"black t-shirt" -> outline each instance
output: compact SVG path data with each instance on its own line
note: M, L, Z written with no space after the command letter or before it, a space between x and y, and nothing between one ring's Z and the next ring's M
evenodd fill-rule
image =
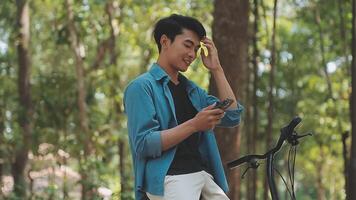
M177 145L177 150L174 158L166 175L176 175L183 174L192 173L204 170L205 166L201 158L199 150L199 145L200 133L196 132L191 135L183 141ZM174 101L176 117L179 125L193 118L197 114L197 110L193 106L187 94L186 85L182 79L179 79L179 84L175 85L171 80L168 84Z

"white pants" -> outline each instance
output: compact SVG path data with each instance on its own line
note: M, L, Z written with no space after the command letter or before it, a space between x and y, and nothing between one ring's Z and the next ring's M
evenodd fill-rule
M201 195L203 200L229 200L229 199L224 192L214 181L211 175L204 171L194 173L179 175L169 175L165 177L164 188L164 196L159 196L153 195L149 193L146 193L150 200L199 200Z

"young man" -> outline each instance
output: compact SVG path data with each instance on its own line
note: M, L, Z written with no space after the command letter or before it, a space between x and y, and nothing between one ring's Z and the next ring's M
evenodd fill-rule
M151 69L134 80L127 86L124 98L125 111L128 118L128 128L130 144L134 167L136 199L140 200L148 198L152 200L199 200L200 198L208 200L221 200L228 199L225 193L228 187L214 134L212 130L215 126L232 127L239 124L242 106L238 104L231 88L225 76L219 61L217 50L212 41L206 37L206 32L201 23L193 18L174 14L158 21L154 30L154 37L158 47L159 55L157 62L152 65ZM196 57L197 52L200 47L200 42L204 43L208 51L207 57L201 52L203 64L211 73L217 85L219 98L209 95L205 91L183 76L180 72L185 72ZM234 103L226 110L214 108L215 103L226 98L234 99Z

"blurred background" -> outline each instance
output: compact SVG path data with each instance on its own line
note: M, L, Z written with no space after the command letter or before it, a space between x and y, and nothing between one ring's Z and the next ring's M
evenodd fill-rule
M298 147L295 171L295 188L297 199L346 199L349 161L356 158L356 154L350 155L350 150L356 146L351 144L351 129L356 134L356 124L351 122L351 93L356 88L351 86L352 75L355 85L355 63L352 74L352 0L325 1L317 0L252 0L248 1L214 0L16 0L1 0L0 9L0 199L134 199L132 162L129 148L125 114L123 108L123 92L126 86L133 78L146 71L157 58L158 54L152 35L153 26L158 19L174 13L193 16L202 22L218 48L220 60L228 79L245 110L241 125L237 128L215 130L222 158L224 163L250 153L263 153L274 145L279 135L279 129L297 115L304 119L297 129L299 133L313 132L314 136L305 138ZM249 170L245 178L241 180L241 174L245 168L226 170L230 187L230 199L270 199L265 182L264 163L257 171ZM211 93L216 95L216 88L199 57L184 74ZM285 177L288 173L288 148L284 148L276 158L277 168ZM288 192L281 179L276 178L278 189L282 199L289 199Z

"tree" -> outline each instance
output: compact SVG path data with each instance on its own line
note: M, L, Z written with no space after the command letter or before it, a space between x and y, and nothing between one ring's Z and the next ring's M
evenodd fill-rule
M348 199L351 200L355 200L356 198L356 189L355 191L356 185L356 107L355 103L356 99L356 0L352 0L352 17L353 15L352 22L352 54L351 77L351 88L352 88L350 101L351 129L351 136L352 140L351 147L351 155L350 159L349 176L350 174L348 189L349 194L348 195Z
M31 90L30 81L31 63L29 50L30 42L30 20L29 5L28 1L24 0L16 0L17 10L17 23L18 43L17 47L18 55L18 80L19 104L19 123L21 127L22 135L22 144L16 152L15 159L12 165L12 173L14 180L14 190L17 195L22 198L26 199L26 183L25 179L24 174L25 167L28 159L28 152L31 147L32 135L32 120L33 110L31 100Z
M265 153L266 129L268 125L268 107L273 19L274 0L263 1L251 0L251 11L240 1L215 0L216 11L212 16L213 0L158 1L154 0L137 1L127 0L89 1L72 1L73 20L69 21L65 1L1 1L0 12L0 170L4 188L13 171L24 169L25 173L13 173L16 180L21 176L30 181L27 191L33 192L30 198L37 199L79 199L81 183L88 184L89 198L99 194L98 187L109 188L113 193L111 198L133 199L133 176L122 103L123 91L128 82L148 68L158 55L152 36L152 26L158 18L177 12L202 20L208 35L213 34L224 69L232 86L245 108L240 129L230 129L218 130L216 135L224 161L238 158L239 146L241 142L241 153ZM351 56L352 2L348 0L326 1L315 0L309 1L278 1L278 21L275 33L276 43L274 81L272 143L277 139L279 130L296 113L304 119L298 129L298 133L313 132L314 136L302 141L297 153L296 170L296 195L298 199L342 199L346 196L344 188L356 188L350 173L353 169L348 161L352 152L350 145L352 132L350 120L355 112L351 104L355 102L354 87L350 87L351 75ZM249 170L246 177L240 187L238 183L240 177L237 170L227 171L231 195L237 194L232 199L237 199L241 189L240 199L263 199L263 164L257 171L257 193L255 189L254 170ZM68 172L62 182L51 181L40 190L29 187L38 185L31 173L46 169L50 166L54 168L70 168L75 171L86 170L91 174L86 180L74 182ZM17 18L16 5L27 2L30 15L28 48L20 50L23 45L16 22ZM209 85L209 73L202 65L201 60L197 59L185 74L195 82L207 89ZM42 155L38 149L44 142L54 147L50 152L65 151L69 155L53 162L44 162L34 159ZM79 106L77 59L83 64L84 100L85 106ZM287 173L287 154L282 150L276 166L285 178ZM28 73L20 77L20 55L24 58L27 51L27 64ZM84 133L79 113L86 109L88 133ZM31 81L24 93L20 91L20 80L26 78ZM9 193L5 190L0 198L11 198L21 194L17 190ZM73 21L78 41L73 45L70 31ZM26 139L24 122L30 123L31 140ZM30 116L26 116L26 108L21 98L30 100ZM28 147L28 160L21 160L19 154ZM90 148L88 156L84 156L85 142ZM250 27L246 25L248 12L251 12ZM353 182L353 187L345 184L347 177ZM343 133L349 132L350 137L341 139ZM73 46L81 52L77 58ZM213 92L214 82L209 88ZM47 174L49 179L55 175Z
M268 103L268 122L266 132L267 136L266 141L266 150L270 149L271 148L272 140L272 131L274 120L274 114L275 108L274 101L274 97L276 89L275 85L275 81L276 59L276 40L275 42L276 35L276 31L277 9L277 5L278 1L274 0L273 19L272 35L271 42L271 62L270 64L271 66L269 78L269 82ZM267 174L265 175L264 192L264 199L268 199L268 189L267 178Z
M252 57L253 69L253 80L252 105L253 109L252 118L252 131L251 136L247 136L251 138L249 144L251 145L249 149L251 150L251 153L256 151L257 138L258 128L258 99L257 94L259 78L258 75L259 50L258 45L258 37L259 25L258 27L259 19L259 2L258 0L254 0L254 8L253 6L254 19L253 26L254 26L253 30L254 30L252 42L253 42L253 53ZM257 191L257 172L253 170L248 186L248 193L247 191L248 198L253 200L256 199Z
M220 61L229 82L235 94L238 98L244 98L243 88L245 88L245 75L248 63L248 31L249 1L235 1L223 0L214 2L214 18L212 30L213 32L213 39L219 52ZM238 157L240 150L240 133L239 128L234 128L230 129L216 129L216 136L222 158L223 164ZM226 170L230 190L229 195L231 199L239 199L240 187L239 174L238 170ZM209 89L212 94L217 94L216 86L211 78Z
M77 83L77 105L79 109L79 120L80 130L77 134L78 141L84 145L84 155L80 157L79 162L81 178L82 188L82 199L86 199L91 196L90 191L91 189L89 185L88 179L90 176L88 170L84 167L87 160L90 154L91 150L91 136L88 124L87 104L86 102L87 94L85 82L84 63L84 58L85 54L84 50L84 46L81 42L75 24L74 17L73 4L72 0L66 0L65 5L67 13L68 21L68 28L70 45L74 55L75 59L75 64Z

